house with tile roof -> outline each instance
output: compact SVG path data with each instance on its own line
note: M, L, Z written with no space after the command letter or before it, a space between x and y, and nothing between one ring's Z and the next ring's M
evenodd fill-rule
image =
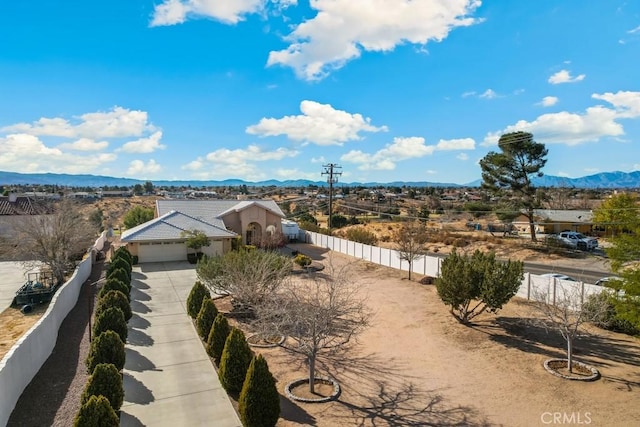
M286 216L273 200L210 200L158 199L156 203L156 215L154 219L123 232L121 238L131 253L137 256L140 263L186 260L189 249L186 246L187 232L196 230L204 232L211 242L210 246L202 248L202 252L210 256L220 255L231 249L233 240L240 239L244 245L259 243L265 233L282 232L281 220Z

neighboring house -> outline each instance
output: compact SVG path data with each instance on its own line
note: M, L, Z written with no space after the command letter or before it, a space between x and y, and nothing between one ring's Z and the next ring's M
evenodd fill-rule
M534 222L536 226L536 231L548 234L556 234L566 230L579 232L585 234L592 234L593 226L592 220L593 216L592 211L584 210L554 210L536 209L534 212ZM515 227L519 230L527 233L529 229L529 220L523 215L521 215L512 221Z
M240 237L243 244L254 244L260 241L264 233L282 232L281 220L286 216L273 200L249 200L245 201L229 200L181 200L165 199L156 201L156 218L122 233L121 241L126 243L132 255L137 255L139 262L161 262L187 259L187 252L185 231L199 230L205 233L211 240L211 246L202 248L202 252L209 255L221 254L231 249L233 239Z

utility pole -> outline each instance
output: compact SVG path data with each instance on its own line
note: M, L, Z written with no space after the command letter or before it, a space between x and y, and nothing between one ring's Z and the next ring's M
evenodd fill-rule
M332 163L328 163L330 164L323 165L324 170L321 175L328 175L327 181L329 185L329 207L328 228L330 232L332 225L332 218L331 220L332 212L333 190L333 184L337 182L337 176L341 175L341 172L338 172L334 169L341 169L341 166Z

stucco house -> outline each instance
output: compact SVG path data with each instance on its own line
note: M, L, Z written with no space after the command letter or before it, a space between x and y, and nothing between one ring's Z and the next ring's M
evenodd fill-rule
M553 233L559 233L566 230L575 231L591 235L593 227L592 219L593 215L592 211L584 210L560 210L536 209L534 212L534 222L536 226L536 231L548 234ZM523 232L528 232L529 228L529 220L523 215L521 215L513 220L513 225L519 230Z
M240 238L243 244L252 244L258 242L265 233L282 232L281 220L286 216L273 200L189 200L161 199L156 201L156 217L152 220L123 232L121 238L131 253L137 256L140 263L186 260L188 251L185 232L197 230L204 232L210 240L211 245L200 250L207 255L220 255L231 249L233 239Z

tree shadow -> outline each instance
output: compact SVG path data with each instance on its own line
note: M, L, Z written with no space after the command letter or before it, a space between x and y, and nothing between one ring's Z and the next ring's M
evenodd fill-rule
M120 413L120 426L123 427L144 427L144 424L134 416L125 412L127 408L124 408Z
M150 295L147 294L139 289L133 286L130 292L130 296L131 300L136 301L148 301L152 299Z
M147 334L143 331L138 329L134 329L130 327L128 331L127 342L129 344L137 346L150 346L154 344L154 339Z
M141 372L146 371L161 371L161 369L158 369L152 361L135 350L130 348L126 348L125 351L126 356L124 368L131 371Z
M315 418L309 414L302 408L292 401L288 399L280 394L279 396L280 400L280 417L285 420L293 422L297 424L304 425L314 426L317 424Z
M148 278L149 277L141 272L133 271L131 274L132 281L135 280L143 280ZM148 288L148 285L147 286Z
M123 376L123 385L125 393L125 401L136 404L145 405L155 401L152 391L149 389L141 382L131 375L125 372Z
M128 324L130 328L139 329L145 329L149 327L150 326L150 322L136 313L133 313L131 318L128 323Z
M478 410L468 407L447 405L444 398L434 390L423 390L411 382L402 382L398 384L388 384L384 381L376 381L377 391L374 395L357 393L358 400L366 402L360 405L341 399L337 401L350 410L350 414L342 417L351 419L358 426L370 425L375 426L382 425L396 427L427 426L457 426L461 427L474 426L490 426L489 422L478 414Z
M133 300L130 302L131 308L133 313L138 313L145 314L151 312L151 309L150 309L143 303L139 301Z

